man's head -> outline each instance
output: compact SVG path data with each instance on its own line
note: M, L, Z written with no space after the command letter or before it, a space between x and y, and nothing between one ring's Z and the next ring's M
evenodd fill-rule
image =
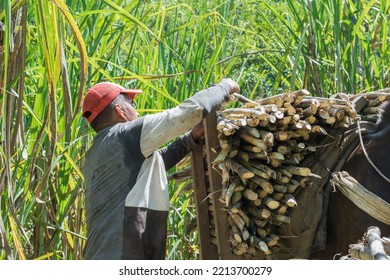
M83 112L82 116L87 120L96 131L102 128L102 126L106 126L114 123L127 121L133 119L136 114L134 108L131 106L136 95L142 92L142 90L134 89L127 89L114 83L104 82L95 85L88 90L83 103L82 113Z

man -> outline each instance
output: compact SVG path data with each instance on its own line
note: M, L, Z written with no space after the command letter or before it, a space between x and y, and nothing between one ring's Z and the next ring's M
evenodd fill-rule
M195 94L176 107L157 114L149 115L139 118L134 108L134 97L142 91L124 88L112 83L99 83L88 90L83 105L83 116L91 125L97 134L92 145L86 154L84 170L86 187L87 241L85 252L85 259L164 259L167 234L167 221L169 205L168 186L166 171L182 159L196 144L203 135L203 126L199 125L202 119L212 112L234 92L239 92L239 85L231 79L223 79L220 83ZM161 146L181 135L178 139L163 149L158 150Z

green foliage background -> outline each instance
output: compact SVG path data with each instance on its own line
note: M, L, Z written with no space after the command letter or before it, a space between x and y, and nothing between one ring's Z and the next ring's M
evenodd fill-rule
M82 170L84 155L93 137L92 132L80 115L80 107L86 88L97 82L105 80L117 82L127 87L143 88L144 94L136 98L140 114L153 113L175 106L195 92L226 77L234 78L241 86L242 94L253 99L278 93L306 88L314 95L326 97L337 92L357 93L390 87L390 30L390 3L386 0L343 1L339 0L310 1L302 0L272 1L224 0L188 2L176 0L116 0L79 1L75 0L2 0L0 4L0 162L0 259L81 259L85 241L84 184ZM183 184L178 185L171 183L171 213L169 218L168 259L198 259L198 238L196 230L189 230L196 213L190 191Z

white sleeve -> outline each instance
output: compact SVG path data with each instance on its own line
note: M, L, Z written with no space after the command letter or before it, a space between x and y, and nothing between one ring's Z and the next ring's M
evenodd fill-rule
M222 82L200 91L195 94L176 107L157 114L145 116L140 137L140 143L141 153L146 157L150 156L154 151L166 143L191 129L205 117L219 107L219 106L230 93L232 89L231 85L223 80Z
M161 113L144 116L143 126L141 134L140 145L142 154L147 157L153 153L157 149L166 143L189 130L202 120L203 116L203 108L194 102L187 102L187 101L174 108L167 110Z

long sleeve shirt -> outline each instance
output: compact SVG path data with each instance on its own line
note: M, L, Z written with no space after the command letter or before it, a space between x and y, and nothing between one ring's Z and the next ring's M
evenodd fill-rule
M188 131L219 106L232 90L230 84L222 82L195 94L176 107L157 114L148 115L125 123L118 123L99 131L86 155L84 170L86 189L87 242L84 255L85 259L164 259L165 255L167 232L167 221L169 206L168 184L166 170L173 166L191 150L195 144ZM176 141L161 150L160 147L181 135L184 135Z

